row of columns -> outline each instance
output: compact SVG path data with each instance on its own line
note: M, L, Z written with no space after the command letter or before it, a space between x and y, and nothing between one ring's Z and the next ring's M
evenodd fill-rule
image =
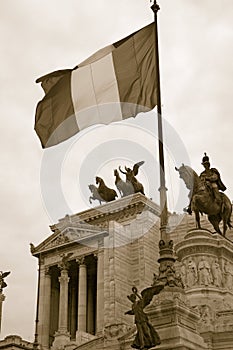
M69 281L70 279L68 275L69 262L62 261L59 265L60 271L59 283L60 285L58 323L58 329L55 336L53 347L56 348L70 340L70 335L68 331L68 299ZM89 284L89 289L87 292L87 267L85 263L85 257L82 257L76 260L79 265L78 299L78 332L87 332L87 317L90 325L91 311L92 310L94 314L93 296L93 291ZM41 304L39 316L39 341L44 348L49 348L50 317L51 287L51 276L48 269L43 268L40 273L41 284L40 293L40 302ZM104 250L102 249L98 251L97 270L97 278L96 323L96 332L97 334L102 331L104 323ZM87 316L87 303L89 311Z

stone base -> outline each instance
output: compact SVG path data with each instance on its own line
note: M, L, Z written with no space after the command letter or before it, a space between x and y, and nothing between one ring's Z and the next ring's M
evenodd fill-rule
M76 334L76 342L77 346L79 346L85 343L94 339L95 339L95 336L91 334L81 331L77 331Z
M197 329L197 324L200 318L199 313L193 310L185 301L184 292L181 290L172 292L172 288L167 288L164 292L162 291L159 295L159 300L154 299L152 305L147 308L148 315L151 323L158 333L161 339L161 344L157 349L176 350L204 350L209 349Z
M63 350L65 347L70 341L70 333L65 331L63 332L59 331L55 333L54 340L52 345L51 350Z

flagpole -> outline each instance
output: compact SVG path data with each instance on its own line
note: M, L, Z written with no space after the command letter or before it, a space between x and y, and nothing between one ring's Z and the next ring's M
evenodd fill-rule
M164 152L163 136L162 121L162 112L161 99L160 76L159 54L158 33L157 14L160 9L159 5L158 5L156 0L155 0L153 5L151 7L154 13L155 31L155 60L157 87L157 92L156 90L157 98L157 107L158 129L159 155L160 169L160 189L159 187L160 195L160 208L161 212L160 217L160 222L161 240L166 241L167 239L167 228L168 218L166 185L165 184L165 175Z
M168 287L178 287L182 290L184 287L182 281L176 276L174 264L176 260L174 253L173 246L173 242L170 238L170 234L168 231L168 220L167 197L167 191L165 181L164 147L163 139L162 116L161 96L160 79L159 52L158 35L158 31L157 14L160 8L156 0L154 0L154 3L151 7L154 13L155 31L155 58L157 90L156 89L157 105L158 131L159 152L160 172L160 189L159 187L160 195L160 230L159 253L158 264L159 262L159 274L154 283L161 282Z

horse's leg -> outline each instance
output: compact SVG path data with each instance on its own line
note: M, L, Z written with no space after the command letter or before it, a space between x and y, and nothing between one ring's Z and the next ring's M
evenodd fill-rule
M201 227L200 222L200 218L199 211L195 211L195 216L197 229L198 227L200 230Z
M221 220L221 218L219 218L215 215L216 216L210 215L209 214L208 219L213 226L216 232L222 235L222 233L219 227L219 224Z
M90 201L94 199L94 198L90 196L89 199L89 203L92 204L92 201Z

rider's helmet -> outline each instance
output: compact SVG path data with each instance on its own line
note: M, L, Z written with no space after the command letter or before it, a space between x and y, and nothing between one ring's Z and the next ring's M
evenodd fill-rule
M206 153L204 153L204 157L202 159L202 164L206 164L209 163L209 158Z

